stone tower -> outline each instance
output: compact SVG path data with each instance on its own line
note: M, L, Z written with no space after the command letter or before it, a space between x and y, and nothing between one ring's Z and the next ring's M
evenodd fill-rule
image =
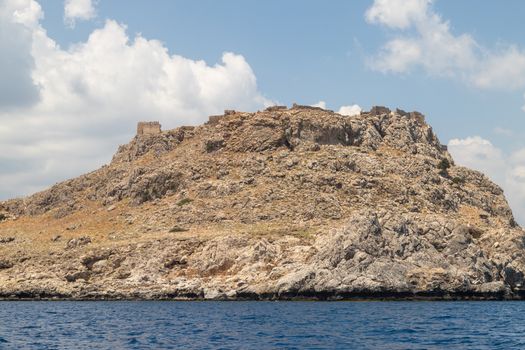
M137 135L151 135L160 134L161 132L161 125L158 121L154 121L152 122L139 122L137 126Z

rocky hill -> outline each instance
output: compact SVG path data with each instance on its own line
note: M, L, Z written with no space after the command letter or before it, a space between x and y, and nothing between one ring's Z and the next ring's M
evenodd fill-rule
M524 294L524 231L516 224L501 189L480 173L456 165L420 113L376 107L358 116L349 117L318 108L295 105L291 108L273 107L258 113L227 112L222 116L214 116L204 125L138 135L128 144L120 147L109 165L26 198L0 202L0 298L147 298L266 299L311 298L322 299L365 298L522 298Z

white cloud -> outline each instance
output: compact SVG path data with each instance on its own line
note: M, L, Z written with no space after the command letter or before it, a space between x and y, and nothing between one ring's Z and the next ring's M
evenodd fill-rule
M511 175L513 179L521 184L522 186L525 185L525 165L518 165L520 166L516 166L511 172Z
M406 39L394 39L387 43L383 48L383 52L371 61L370 62L373 68L382 72L389 72L400 73L407 72L415 62L417 62L421 59L422 53L422 49L417 42Z
M525 86L525 52L514 46L512 46L499 53L490 53L479 63L479 71L472 73L472 81L475 86L482 88L517 89Z
M96 17L96 12L94 4L92 0L65 0L64 5L64 22L73 28L75 26L76 20L87 20L92 19Z
M0 3L0 26L9 26L11 36L16 38L15 45L9 37L0 34L0 64L5 56L17 58L19 62L13 66L0 65L0 73L4 76L3 70L9 70L19 87L17 105L13 106L0 97L0 184L0 198L29 193L47 186L58 180L75 176L82 172L93 169L108 161L118 145L127 142L133 136L136 122L142 120L160 120L165 130L183 124L197 124L206 120L208 115L221 113L225 109L256 110L271 103L258 90L255 74L243 56L232 53L224 53L219 63L212 65L173 54L159 41L139 37L129 38L123 25L109 19L103 27L92 32L87 40L63 50L49 37L39 21L44 16L40 7L34 0L7 0ZM0 92L9 87L0 78Z
M396 1L376 0L365 16L370 23L381 24L391 28L415 30L415 34L411 35L402 34L386 43L378 55L372 59L370 63L373 68L383 72L406 73L414 67L420 66L433 75L446 75L450 76L458 74L462 69L469 69L475 57L477 45L470 35L466 34L455 36L451 33L449 23L442 20L440 16L433 12L430 1L422 0Z
M337 113L347 116L352 116L360 114L361 110L362 110L360 106L356 104L353 105L343 106L342 105L339 109ZM327 109L327 105L326 102L321 100L317 103L310 106L314 107L318 107L323 109Z
M493 131L495 134L503 136L510 137L514 136L514 131L506 128L499 127L495 127Z
M358 115L361 113L362 109L359 105L355 104L353 105L343 106L342 105L338 111L339 114L347 116L351 116Z
M449 141L448 146L449 150L457 164L478 170L484 173L504 189L506 198L507 198L517 220L520 224L525 224L525 149L518 150L507 155L489 141L478 136L461 139L453 139Z
M373 69L386 73L407 73L416 68L421 68L428 73L435 76L442 76L459 79L478 88L516 89L525 87L525 51L513 45L494 50L484 47L477 43L471 35L466 33L455 35L450 28L450 24L434 11L431 0L375 0L372 6L367 10L365 17L369 23L383 25L396 31L394 37L385 43L377 55L370 59L369 64Z
M496 148L491 142L478 136L474 136L463 139L453 139L449 141L448 146L452 155L457 162L479 170L489 175L496 181L501 183L503 179L500 176L504 175L500 170L506 166L505 163L503 154L500 149Z
M389 27L403 29L409 27L413 21L418 21L423 19L427 16L428 6L431 2L430 0L376 0L373 5L373 6L368 9L365 15L366 19L371 23L378 23L383 24Z
M324 101L320 101L317 103L310 106L314 107L318 107L324 109L326 109L326 102Z
M37 102L39 97L39 91L38 87L32 80L32 70L34 69L35 63L31 54L32 38L32 33L31 28L38 21L41 16L41 10L39 4L34 4L21 9L17 7L12 2L7 2L0 7L0 105L5 109L9 109L18 108L31 105Z

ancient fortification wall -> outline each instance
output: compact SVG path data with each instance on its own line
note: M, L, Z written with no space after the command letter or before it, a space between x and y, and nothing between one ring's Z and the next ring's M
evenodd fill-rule
M137 126L137 135L151 135L160 134L161 132L161 125L158 121L154 121L152 122L139 122Z

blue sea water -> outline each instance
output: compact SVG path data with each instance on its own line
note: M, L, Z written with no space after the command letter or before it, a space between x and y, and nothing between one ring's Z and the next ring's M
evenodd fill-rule
M445 349L525 349L525 303L519 302L150 302L0 302L0 349Z

